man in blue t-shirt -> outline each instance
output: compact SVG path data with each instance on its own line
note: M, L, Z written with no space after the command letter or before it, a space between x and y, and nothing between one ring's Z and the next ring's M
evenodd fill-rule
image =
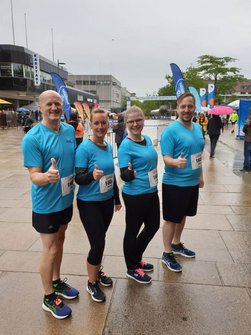
M163 236L164 252L162 256L162 261L171 271L178 272L182 271L182 266L176 261L174 253L182 256L191 258L195 257L195 252L186 248L181 241L181 237L186 221L186 216L196 216L199 190L199 187L203 187L204 183L202 169L202 154L204 147L204 142L202 130L199 124L192 122L195 111L195 97L190 93L185 93L177 99L177 107L178 119L168 126L164 131L161 138L161 149L165 165L165 169L162 184L162 192L163 214L164 221L163 228Z
M73 127L60 121L61 116L63 113L63 105L60 95L54 91L49 90L42 93L39 98L39 105L42 116L42 121L32 128L25 136L22 143L22 147L24 158L24 166L28 168L29 173L32 184L32 225L40 234L43 249L40 264L40 273L45 294L42 306L44 310L50 312L56 319L63 319L71 315L71 308L67 306L58 296L68 299L73 299L79 296L79 291L60 279L60 269L62 258L65 233L72 216L72 205L74 194L74 185L73 181L74 171L74 157L76 145L75 138L75 132Z

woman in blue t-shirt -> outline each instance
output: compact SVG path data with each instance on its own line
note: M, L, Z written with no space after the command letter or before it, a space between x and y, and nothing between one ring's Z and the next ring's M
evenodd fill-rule
M99 302L105 301L105 295L99 286L99 283L105 286L112 286L113 282L111 278L106 276L102 270L101 263L105 245L105 235L113 216L113 212L120 210L121 206L119 197L119 193L115 178L113 157L111 145L104 140L109 126L109 120L108 115L103 109L95 109L91 115L90 124L93 134L90 139L87 139L80 144L77 150L75 160L75 165L76 175L75 179L76 183L80 185L77 196L77 203L81 220L88 237L90 245L90 249L87 260L88 283L86 289L94 301Z
M128 135L123 141L119 147L118 156L119 165L121 173L121 178L125 183L123 187L122 194L126 209L126 227L124 239L124 255L127 268L127 277L131 278L140 283L151 283L151 277L145 274L145 271L153 271L153 265L145 262L141 259L147 246L159 228L160 222L160 215L159 200L157 188L158 179L157 172L157 161L158 157L156 152L149 137L141 134L144 126L144 115L141 109L137 106L133 106L127 110L124 117Z

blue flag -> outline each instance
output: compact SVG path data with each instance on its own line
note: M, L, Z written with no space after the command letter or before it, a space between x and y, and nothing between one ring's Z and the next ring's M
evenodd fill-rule
M195 88L192 86L187 87L189 88L189 92L192 94L193 94L194 97L196 102L196 114L199 114L201 110L201 102L200 97L196 89L197 88Z
M213 84L208 84L208 104L210 108L213 108L214 106L215 90L215 85Z
M206 89L204 88L200 88L200 95L201 103L202 107L207 107L206 91Z
M175 91L177 99L181 95L186 92L186 89L182 73L180 69L176 64L172 63L170 65L172 71L175 87Z
M63 102L63 107L66 120L69 120L71 111L71 108L68 95L68 91L64 82L60 75L52 72L50 74L54 83L56 87L57 91L61 97Z

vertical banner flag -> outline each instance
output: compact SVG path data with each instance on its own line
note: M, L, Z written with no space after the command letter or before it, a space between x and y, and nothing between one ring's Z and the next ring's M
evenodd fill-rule
M39 55L37 53L33 53L33 61L34 77L34 86L40 86L40 68Z
M128 110L131 106L131 99L129 95L127 98L126 110L127 108Z
M204 88L200 88L200 95L201 103L202 107L207 107L206 91L206 89Z
M175 85L175 91L177 99L181 95L186 92L185 84L184 81L182 73L180 69L176 64L172 63L170 65L172 71L174 83Z
M57 91L61 97L63 102L64 112L67 121L68 119L69 121L71 110L71 108L69 100L68 93L66 86L63 80L58 73L50 73L51 76L54 83L56 87Z
M208 104L210 108L213 108L214 106L215 89L215 85L213 84L208 84Z
M90 109L88 104L86 103L82 103L84 110L89 120L90 120Z
M188 88L190 93L193 94L194 98L195 96L196 106L196 114L199 114L201 110L201 102L200 97L196 89L197 88L192 87L194 86L189 86Z
M83 122L84 120L84 118L83 107L81 103L82 102L76 101L78 102L74 102L74 105L76 109L82 120Z

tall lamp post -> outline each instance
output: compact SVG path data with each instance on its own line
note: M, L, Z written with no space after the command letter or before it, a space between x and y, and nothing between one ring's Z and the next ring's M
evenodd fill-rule
M61 62L58 60L57 59L57 63L58 75L59 73L59 66L61 65L65 65L66 63L65 62Z
M11 7L11 11L12 25L13 40L13 44L15 45L15 38L14 23L13 9L13 5L12 0L10 0Z

